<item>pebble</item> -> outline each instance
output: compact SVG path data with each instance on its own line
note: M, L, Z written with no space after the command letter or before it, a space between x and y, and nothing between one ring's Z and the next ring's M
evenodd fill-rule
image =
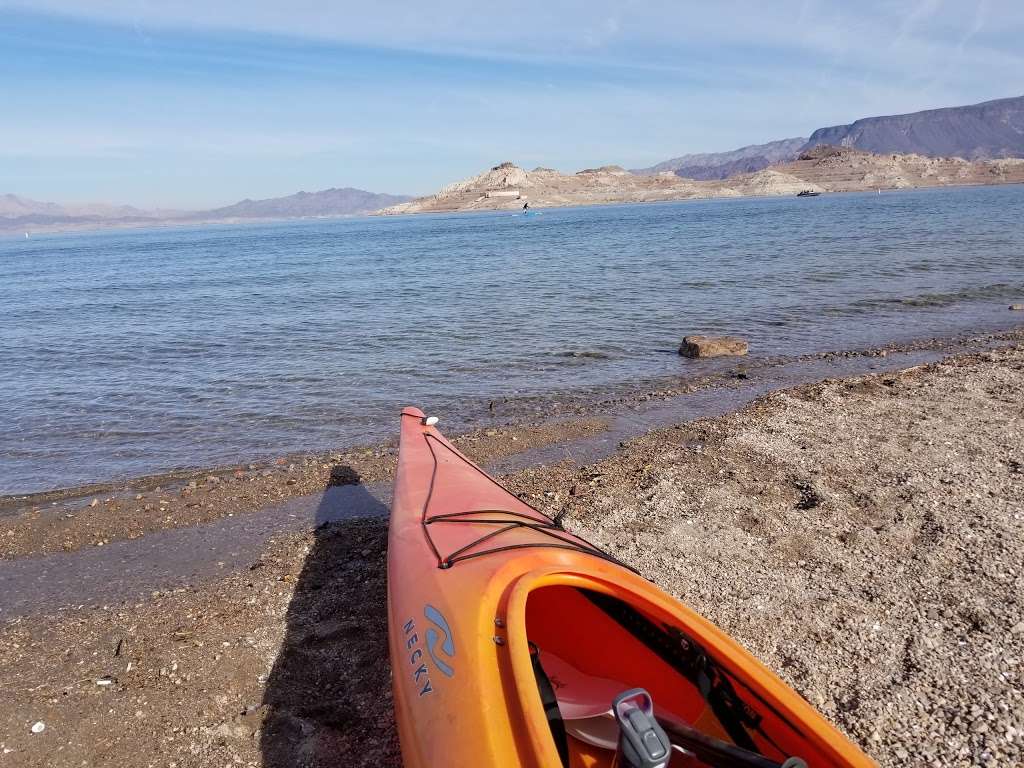
M45 729L45 723L42 721L38 721L32 725L30 730L33 734L37 734L42 733Z

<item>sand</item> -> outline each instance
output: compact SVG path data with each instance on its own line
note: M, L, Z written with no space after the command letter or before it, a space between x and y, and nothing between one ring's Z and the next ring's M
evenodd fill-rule
M1024 345L1019 338L1004 349L955 357L906 371L827 381L769 394L737 412L655 431L624 443L613 456L582 466L569 462L521 470L502 479L531 502L602 545L733 634L883 765L1020 765L1024 759L1024 697L1020 666L1024 653L1024 410ZM275 538L243 569L130 601L40 609L0 623L0 765L209 766L390 766L400 764L391 716L385 614L386 524L382 517L340 522ZM352 470L328 459L325 478Z

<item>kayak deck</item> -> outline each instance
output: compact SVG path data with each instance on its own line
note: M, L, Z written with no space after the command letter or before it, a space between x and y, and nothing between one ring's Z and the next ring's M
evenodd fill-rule
M427 433L424 437L433 462L430 484L421 517L425 537L441 568L446 569L463 560L519 549L550 548L578 551L615 562L614 558L578 536L574 536L537 510L521 501L493 478L468 461L448 443ZM467 472L483 485L482 492L498 493L503 497L501 506L489 504L483 498L477 506L460 491L456 505L450 489L463 488Z

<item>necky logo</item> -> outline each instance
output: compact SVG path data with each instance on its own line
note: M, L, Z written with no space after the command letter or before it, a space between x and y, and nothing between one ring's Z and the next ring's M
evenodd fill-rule
M446 677L451 677L455 674L453 668L445 661L440 658L437 646L440 645L440 649L449 660L455 656L455 648L450 628L444 616L435 607L425 603L424 610L424 616L436 627L428 627L426 634L426 641L428 653L436 666Z
M436 668L446 677L453 677L454 671L448 662L455 657L455 647L450 627L444 616L433 606L425 603L424 614L429 623L425 633L426 651ZM424 654L415 619L411 618L403 626L406 650L409 652L410 674L421 698L434 692L428 667L423 658Z

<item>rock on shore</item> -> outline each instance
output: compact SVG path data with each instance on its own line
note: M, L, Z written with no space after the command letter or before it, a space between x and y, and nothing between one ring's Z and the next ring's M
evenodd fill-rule
M747 354L749 346L747 341L735 336L713 336L692 335L684 337L679 350L679 355L691 358L705 358L725 356L741 356Z

